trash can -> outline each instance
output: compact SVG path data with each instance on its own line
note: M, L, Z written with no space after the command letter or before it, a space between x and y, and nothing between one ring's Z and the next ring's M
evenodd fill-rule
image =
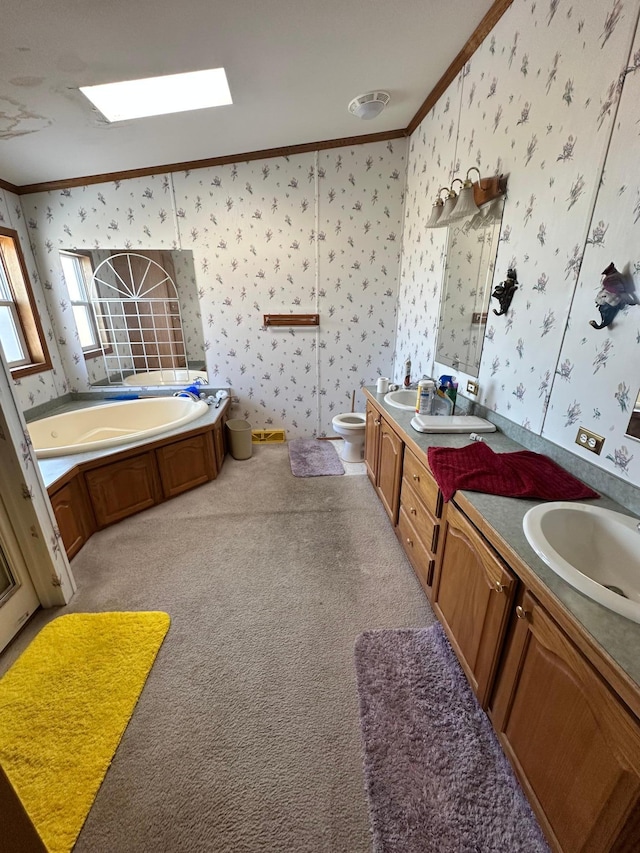
M252 431L251 424L245 420L237 419L231 419L226 422L226 426L228 431L229 445L230 452L232 457L237 460L244 460L250 458L252 454Z

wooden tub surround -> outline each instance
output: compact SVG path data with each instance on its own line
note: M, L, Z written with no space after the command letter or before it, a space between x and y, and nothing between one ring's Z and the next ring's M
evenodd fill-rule
M369 476L419 581L449 639L474 692L488 716L554 851L561 853L631 853L640 849L640 626L579 595L542 563L527 543L522 532L522 515L537 502L458 491L446 505L429 469L425 450L429 446L461 447L468 443L468 436L420 435L409 427L411 414L388 408L380 396L366 389L367 413L365 459ZM497 451L522 449L504 435L492 434L485 439ZM598 503L626 512L604 496Z
M69 559L75 556L94 532L216 478L222 467L226 453L225 423L228 418L229 401L226 400L215 421L191 428L187 426L178 434L161 435L133 447L117 447L111 452L73 462L66 471L47 487L63 543Z

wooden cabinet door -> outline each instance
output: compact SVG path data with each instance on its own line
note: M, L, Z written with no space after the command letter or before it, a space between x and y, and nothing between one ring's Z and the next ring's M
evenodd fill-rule
M222 418L219 418L217 422L215 423L213 431L213 439L215 456L216 468L219 473L223 464L225 455L224 422Z
M377 492L393 524L397 523L398 515L404 444L382 417L379 429L380 430L377 485Z
M607 685L535 599L527 592L518 608L504 663L492 702L491 717L504 749L516 770L545 830L557 849L573 853L640 850L640 728L637 720L610 691Z
M452 503L447 506L442 552L436 570L433 588L433 607L446 632L480 704L485 707L494 678L518 580L487 542L459 510Z
M226 423L229 418L229 403L225 402L223 411L218 418L214 426L213 438L217 473L221 471L227 451L227 431L225 428Z
M135 513L153 506L163 498L154 455L151 451L116 462L85 472L85 480L91 500L98 529L102 528Z
M366 410L365 443L364 459L368 477L374 486L377 486L378 463L380 432L381 419L377 410L367 401Z
M49 497L51 501L58 527L67 555L69 559L76 555L95 530L95 522L87 493L81 475L79 475Z
M164 497L168 499L215 478L217 473L214 455L213 439L210 432L159 447L156 451L158 466Z

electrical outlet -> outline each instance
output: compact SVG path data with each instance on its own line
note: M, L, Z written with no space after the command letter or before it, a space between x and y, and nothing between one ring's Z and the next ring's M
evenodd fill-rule
M576 436L575 443L598 455L601 453L605 438L587 429L580 427Z
M479 393L479 383L468 379L466 388L467 392L476 395Z

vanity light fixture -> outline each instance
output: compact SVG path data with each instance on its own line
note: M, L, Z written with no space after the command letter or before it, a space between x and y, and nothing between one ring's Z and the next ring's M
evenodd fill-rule
M195 110L231 104L232 100L224 67L205 70L90 86L81 86L80 90L109 122Z
M473 182L468 178L471 171L476 171L478 174L480 188L482 185L482 180L480 172L476 167L471 167L467 172L466 178L460 191L457 204L453 212L450 216L451 221L460 219L475 215L480 212L474 198Z
M459 178L455 178L452 182L449 194L446 198L442 212L438 222L435 227L444 227L457 218L453 215L458 202L458 195L453 188L454 184L458 182L464 185L464 182Z
M445 189L448 193L450 188L443 187L438 190L436 200L433 206L431 215L425 226L427 228L432 228L437 227L437 224L442 214L444 206L444 202L440 195Z
M427 228L445 227L456 221L469 218L476 226L480 219L488 215L487 206L491 208L491 214L495 208L488 204L497 199L502 200L506 189L506 178L502 175L496 175L486 179L483 187L483 179L479 170L475 167L470 167L466 174L466 179L454 178L450 188L446 187L439 189L431 214L425 226ZM478 174L478 180L475 185L468 176L475 170ZM457 195L453 188L457 181L463 186ZM440 195L445 189L449 193L444 203Z
M480 206L478 213L471 218L469 222L469 227L475 230L484 227L487 223L501 218L504 204L504 196L500 196Z

